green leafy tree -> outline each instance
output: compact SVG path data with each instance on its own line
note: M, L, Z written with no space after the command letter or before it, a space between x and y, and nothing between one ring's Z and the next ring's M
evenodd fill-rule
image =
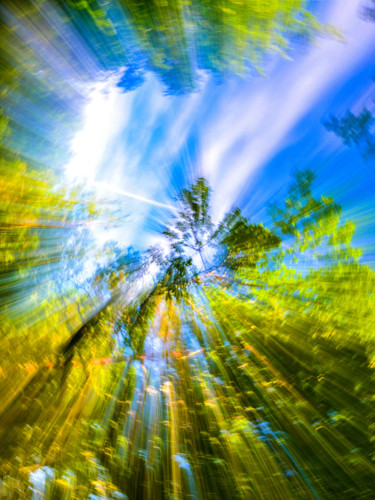
M342 118L332 117L325 125L327 130L331 131L341 138L344 144L348 146L354 145L359 147L364 158L373 158L375 155L375 142L372 134L374 122L374 118L368 110L364 109L357 117L349 111Z
M298 172L284 203L272 206L273 232L252 224L235 208L215 226L210 216L210 188L202 178L180 193L177 211L165 230L171 251L165 255L157 246L142 255L109 243L89 289L95 306L87 300L78 321L71 321L69 332L63 330L67 320L59 308L53 318L57 325L45 318L37 325L54 337L56 358L43 359L42 354L25 362L27 345L16 346L17 362L3 355L0 375L7 390L1 387L0 421L2 490L9 498L30 496L30 489L44 488L45 498L74 497L140 498L152 499L192 497L234 499L263 498L372 498L375 477L373 464L374 418L373 392L375 357L373 327L375 320L375 272L359 263L359 251L351 246L354 224L341 221L341 208L329 197L317 195L312 171ZM43 477L43 471L49 473L38 487L30 484L32 477ZM1 340L5 354L13 350ZM151 264L157 264L157 271L150 277ZM193 268L202 253L200 269Z
M165 228L163 233L171 244L172 251L177 255L199 256L203 267L202 272L207 273L220 270L227 271L242 267L253 266L268 252L279 245L281 240L260 224L256 225L250 223L241 213L240 209L236 208L227 213L221 222L215 226L211 220L210 211L210 204L211 190L205 179L200 178L188 189L183 189L178 197L179 207L176 214Z
M287 57L291 46L291 38L297 35L300 39L309 39L321 32L334 32L331 28L323 26L307 8L303 0L276 0L272 2L244 1L214 2L206 0L191 1L183 0L142 0L122 0L118 3L88 0L83 2L62 3L63 8L73 24L80 23L93 54L100 54L99 64L104 69L125 67L119 86L131 90L142 82L144 70L152 70L162 82L167 93L176 95L197 90L199 83L201 70L208 71L219 81L224 80L228 74L245 75L251 71L263 72L263 58L269 52L279 52Z

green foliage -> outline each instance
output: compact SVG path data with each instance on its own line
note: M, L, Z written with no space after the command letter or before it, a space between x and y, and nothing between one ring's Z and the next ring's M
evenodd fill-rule
M37 328L24 330L22 345L11 342L20 335L13 332L2 343L0 426L3 490L9 496L25 496L33 473L50 472L44 483L45 498L61 496L123 498L178 498L191 497L239 498L319 498L371 497L374 486L373 444L375 343L372 326L375 321L375 273L361 264L350 243L355 225L340 222L341 209L331 198L315 196L311 171L298 172L283 208L273 207L274 224L284 240L262 226L251 224L238 209L231 210L215 228L210 217L210 190L203 178L180 193L180 205L166 232L172 250L166 255L156 246L142 256L131 249L123 250L113 243L107 244L106 253L91 281L86 281L87 296L77 295L62 308L53 297L54 312L42 316L39 308ZM216 252L205 270L194 269L194 257L187 253L208 248ZM158 266L152 284L148 276L153 264ZM33 190L23 192L29 200Z
M208 243L213 227L209 213L210 189L205 179L200 178L188 189L183 189L178 197L180 208L167 227L164 229L163 233L171 242L172 247L175 252L181 253L187 248L192 250L198 252Z
M68 137L81 100L67 75L73 74L81 84L97 77L98 70L124 70L119 86L131 91L143 82L143 71L153 70L170 94L189 92L198 87L201 70L210 72L221 82L229 72L242 75L254 69L262 72L262 59L270 50L288 54L290 34L308 37L323 29L300 1L126 1L16 2L14 22L2 22L1 59L3 111L0 117L2 158L0 166L0 297L1 312L0 375L0 488L3 498L26 498L40 494L31 477L48 472L44 485L44 498L238 498L372 498L374 489L374 396L375 338L374 271L359 263L360 251L350 246L355 224L341 220L341 209L331 198L315 195L311 171L298 172L284 206L272 208L275 231L251 222L235 207L215 227L210 216L211 189L203 178L180 192L178 209L164 231L171 250L166 254L155 247L144 255L109 243L103 253L87 255L92 240L89 229L99 212L92 200L56 185L56 178L42 167L66 158L60 135ZM366 112L334 121L332 127L348 144L371 145L372 119ZM37 26L56 59L56 65L48 65L34 45ZM22 128L15 118L28 95L33 127ZM89 48L80 59L72 48L71 32ZM92 272L84 272L87 261L92 263ZM30 30L27 44L21 28ZM5 12L13 6L5 2Z
M348 146L355 145L361 149L361 153L365 159L374 157L375 153L375 140L374 142L372 131L374 123L374 118L368 110L364 109L357 117L349 111L342 118L332 117L330 119L325 125L328 130L333 132L342 139L343 143Z
M213 241L219 246L224 248L224 255L222 255L222 265L232 270L256 266L260 259L265 256L265 253L279 246L281 242L280 238L264 227L260 224L256 225L249 223L247 219L241 215L241 211L237 208L226 214L213 236Z
M351 247L351 241L355 226L352 222L340 223L341 208L330 197L321 196L319 200L312 195L311 185L314 179L314 174L308 170L296 172L296 182L291 186L288 197L285 202L285 207L281 208L274 204L270 204L270 213L274 221L275 227L281 230L282 234L292 237L292 243L287 251L297 261L305 256L308 259L329 259L335 261L357 260L361 254L360 250Z
M250 224L238 208L232 210L225 215L223 219L216 227L212 222L210 214L210 204L211 190L205 179L200 178L188 189L183 189L178 199L180 205L176 215L172 219L163 232L171 244L172 251L179 255L184 254L192 256L199 255L203 265L203 272L207 273L215 271L221 268L231 270L243 267L253 266L269 251L279 245L281 240L261 225ZM210 249L214 251L213 257L209 260L205 252ZM190 261L185 259L188 264Z
M330 32L330 28L324 26L306 9L303 0L276 0L272 2L244 1L215 2L204 0L193 1L181 0L141 0L122 0L118 3L89 0L77 2L60 3L71 22L81 24L87 42L98 60L103 69L126 67L119 86L131 90L142 83L144 70L152 70L162 82L167 93L178 94L194 91L199 87L200 70L209 71L221 82L229 74L246 75L250 70L262 72L263 59L267 52L278 52L287 57L290 47L290 40L293 35L305 40L311 38L320 32Z

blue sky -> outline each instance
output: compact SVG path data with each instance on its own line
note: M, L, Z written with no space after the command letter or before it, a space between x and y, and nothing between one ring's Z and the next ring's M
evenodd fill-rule
M112 234L124 244L145 248L159 237L157 232L170 214L170 210L157 204L173 205L177 192L199 176L207 177L213 189L213 219L218 220L231 206L240 206L254 221L267 221L266 208L268 201L284 200L294 169L313 168L318 174L317 193L330 195L344 207L344 217L355 221L358 228L356 242L365 248L366 260L372 260L375 240L374 196L375 180L374 162L365 162L355 148L348 148L332 133L325 129L323 123L331 114L339 115L350 109L355 113L361 111L364 106L375 109L374 77L375 25L362 19L359 13L363 2L337 0L318 4L321 18L339 29L344 38L321 37L311 46L295 46L291 61L277 56L269 57L264 76L254 76L246 80L232 77L224 84L216 85L210 76L202 73L201 91L185 96L166 96L155 76L149 73L145 83L133 92L122 93L116 85L118 75L112 74L94 89L86 109L83 128L72 142L72 158L67 168L68 175L78 175L89 182L104 183L106 193L112 187L124 201L126 217L123 230Z

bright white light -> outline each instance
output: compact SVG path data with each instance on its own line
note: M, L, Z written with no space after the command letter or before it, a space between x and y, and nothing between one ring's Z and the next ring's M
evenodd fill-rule
M71 180L87 180L91 181L95 179L96 174L105 154L106 150L110 145L112 140L116 137L120 130L125 127L130 114L133 93L121 94L120 89L115 85L119 76L114 75L105 82L97 83L90 93L88 105L86 105L84 123L83 128L75 136L71 144L71 149L72 157L66 168L67 177Z

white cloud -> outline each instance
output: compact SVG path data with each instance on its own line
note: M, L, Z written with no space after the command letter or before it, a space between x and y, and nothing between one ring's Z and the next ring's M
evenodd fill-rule
M116 87L115 82L116 77L109 78L107 82L97 84L90 93L89 101L85 108L84 125L82 129L75 136L71 144L71 150L72 156L70 161L66 167L66 174L69 179L90 180L94 180L103 160L106 150L115 137L126 127L130 117L133 97L134 93L121 93L119 88Z

